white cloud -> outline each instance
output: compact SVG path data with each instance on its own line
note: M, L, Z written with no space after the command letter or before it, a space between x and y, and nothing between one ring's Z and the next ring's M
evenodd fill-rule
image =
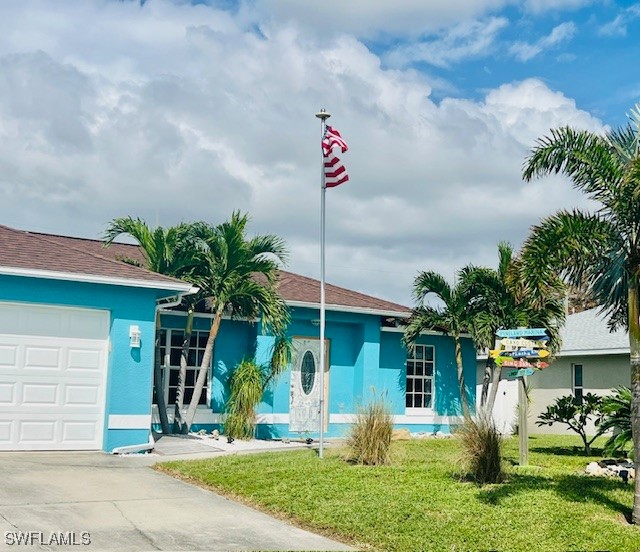
M256 33L243 12L235 16L203 6L197 8L156 0L144 5L77 1L60 2L3 3L0 11L0 221L14 227L98 237L111 218L128 214L167 225L183 220L222 221L236 208L252 213L254 231L280 233L292 247L291 270L318 276L319 126L314 114L320 106L334 112L332 121L351 146L344 159L352 181L327 193L327 272L329 280L368 293L408 302L410 286L417 269L437 269L448 275L467 262L494 263L496 242L507 238L518 246L531 224L557 208L581 202L579 194L555 179L523 184L520 178L522 162L535 139L555 126L567 124L597 130L603 126L569 99L534 78L489 90L482 101L445 98L437 104L430 99L431 82L413 70L389 70L358 40L347 35L319 40L293 24L264 23ZM495 206L507 202L510 208L495 215Z
M525 0L524 3L526 9L535 14L539 14L550 11L566 11L578 9L590 4L595 0Z
M611 21L601 26L598 30L598 34L601 36L627 36L627 24L640 16L640 4L634 4L621 12Z
M496 38L500 31L508 25L507 19L494 17L483 21L466 21L438 34L436 38L399 47L389 52L385 57L386 62L392 66L403 66L413 62L424 62L439 67L447 67L451 64L475 57L485 56L492 50Z
M575 36L577 29L573 22L565 22L553 28L550 34L542 37L534 43L530 43L519 41L511 45L510 52L520 61L525 62L535 57L544 51L558 45L558 44L569 41Z
M326 0L322 2L301 2L297 0L254 0L251 4L251 10L262 20L270 18L280 21L293 21L314 34L323 34L339 32L353 34L359 37L370 38L383 34L395 36L417 36L437 31L464 21L483 16L514 2L511 0L457 0L453 2L414 0L396 0L392 2L373 2L369 0Z

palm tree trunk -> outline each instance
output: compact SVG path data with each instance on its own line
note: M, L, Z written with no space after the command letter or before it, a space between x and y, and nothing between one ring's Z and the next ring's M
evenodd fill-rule
M493 366L492 378L491 385L491 389L488 401L487 400L486 411L488 414L492 414L494 407L501 378L501 367L496 365L495 362L492 362Z
M197 380L189 407L184 421L186 426L187 433L192 426L197 408L204 386L208 370L212 360L213 347L221 322L224 309L224 303L217 308L214 315L206 346L204 351L202 363L199 370Z
M637 277L631 277L629 282L628 295L628 313L630 350L631 380L632 399L631 408L631 420L634 454L635 473L640 475L640 323L639 319L640 307L639 303L640 297ZM632 513L632 524L640 524L640 477L636 476L634 483L634 501Z
M182 417L182 409L184 405L184 399L186 375L188 362L188 357L193 326L194 316L194 307L190 306L188 307L183 344L182 345L180 363L180 369L178 373L178 379L176 393L176 399L174 411L173 433L188 433L188 429Z
M459 386L460 397L463 414L466 421L470 420L471 416L466 394L466 388L463 369L463 364L460 340L459 335L454 335L455 345L455 355L457 367L457 374Z
M481 396L480 400L480 404L483 408L486 406L490 384L492 380L493 371L492 368L492 360L490 356L488 356L485 366L483 377Z
M154 370L154 385L157 405L161 427L161 431L165 435L169 434L170 430L167 413L167 409L164 394L164 381L162 375L162 371L160 353L160 317L159 313L156 313L156 334L155 347Z

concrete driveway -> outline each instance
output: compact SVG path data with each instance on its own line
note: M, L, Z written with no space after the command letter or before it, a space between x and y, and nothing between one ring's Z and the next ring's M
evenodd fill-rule
M302 530L217 495L151 470L148 458L116 457L98 453L1 453L0 468L3 477L0 492L0 549L18 549L25 546L12 545L20 532L42 532L42 536L35 536L29 549L60 550L71 547L38 544L51 541L52 533L76 533L76 542L80 543L83 531L89 532L91 544L87 546L71 546L77 550L295 550L351 550L348 546Z

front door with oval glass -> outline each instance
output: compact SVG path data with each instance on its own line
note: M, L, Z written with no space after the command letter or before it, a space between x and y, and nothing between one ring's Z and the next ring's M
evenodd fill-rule
M290 419L289 428L291 432L312 433L317 433L319 429L321 387L320 376L320 340L311 338L294 338L293 343L294 351L292 362L290 393ZM328 341L326 346L325 379L324 386L325 408L325 431L328 425L327 408L328 370Z

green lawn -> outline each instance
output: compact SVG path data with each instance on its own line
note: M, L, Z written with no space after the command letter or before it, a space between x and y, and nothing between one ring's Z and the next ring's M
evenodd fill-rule
M395 442L391 467L362 467L349 465L340 459L337 451L328 450L323 461L311 450L224 457L209 460L162 463L158 469L201 484L292 521L297 524L366 549L407 551L432 550L444 551L481 550L519 551L604 550L630 552L640 550L640 529L627 524L633 497L631 484L625 485L620 481L581 475L586 463L600 457L586 458L573 448L579 444L578 437L534 436L530 438L530 468L513 467L517 460L517 437L506 440L505 456L509 475L506 483L481 487L461 480L456 474L461 453L456 439Z

